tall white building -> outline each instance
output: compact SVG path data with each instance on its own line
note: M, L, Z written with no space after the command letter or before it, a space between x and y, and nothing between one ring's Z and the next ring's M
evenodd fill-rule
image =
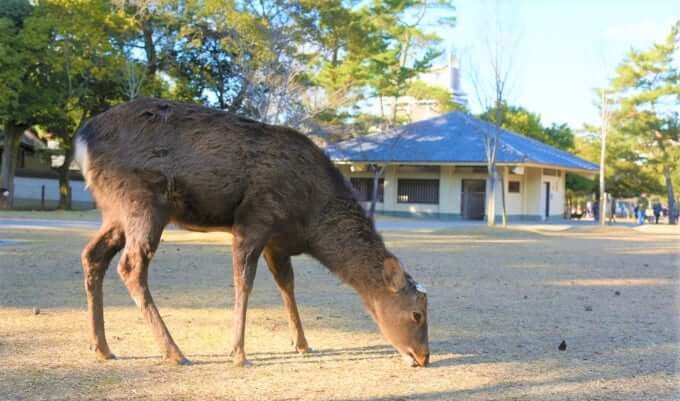
M467 107L467 97L461 87L461 71L460 62L452 50L450 51L445 64L435 65L429 71L422 73L417 76L416 80L421 81L431 86L442 88L450 92L454 102ZM398 99L398 112L400 116L405 116L409 122L415 122L431 118L442 114L442 110L438 110L437 104L434 100L428 99L419 99L409 96L405 96ZM384 99L384 107L386 111L392 110L394 99Z

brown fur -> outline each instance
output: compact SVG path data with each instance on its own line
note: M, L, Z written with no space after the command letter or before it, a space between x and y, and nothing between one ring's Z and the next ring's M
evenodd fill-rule
M403 354L412 353L420 364L427 364L427 321L406 327L404 317L416 309L425 317L426 300L407 280L397 261L387 251L372 222L355 199L348 183L321 150L306 137L288 128L267 125L203 107L154 99L141 99L116 107L93 118L79 133L78 141L87 144L87 160L83 161L87 182L102 212L103 224L99 234L83 251L92 345L101 359L113 358L105 339L101 290L103 275L112 257L125 247L117 271L151 327L165 358L177 363L188 362L172 339L155 306L148 287L148 265L157 247L164 227L170 222L198 231L228 230L233 234L233 266L235 290L233 345L234 363L241 365L245 360L243 340L248 296L252 288L258 257L263 253L282 295L288 313L292 336L298 351L305 352L308 348L295 302L291 256L306 252L316 258L357 291L385 335ZM382 316L389 305L400 317ZM405 338L395 341L397 334Z

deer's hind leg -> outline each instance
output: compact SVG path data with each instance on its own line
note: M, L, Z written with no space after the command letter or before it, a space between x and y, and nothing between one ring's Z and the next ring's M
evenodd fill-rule
M244 341L246 317L249 296L252 290L257 267L257 262L262 251L263 246L244 237L236 233L233 233L232 246L232 263L234 282L234 310L232 332L232 346L231 355L233 359L232 362L235 366L244 366L247 362L244 347Z
M167 222L167 217L160 208L138 206L134 214L125 218L126 245L118 266L118 272L131 297L142 313L145 320L150 327L160 349L164 359L171 363L184 365L191 363L184 356L175 343L160 315L151 295L148 283L148 269L150 261L158 246L162 232Z
M293 343L295 348L298 353L305 353L310 351L304 332L296 303L294 291L294 275L291 262L291 257L288 255L283 255L278 253L269 247L264 249L264 255L268 266L280 291L281 296L288 315L289 327Z
M84 274L84 283L87 299L90 346L95 352L97 358L101 360L114 359L115 357L111 352L106 340L103 312L103 279L112 259L123 247L125 243L125 237L119 224L105 221L97 234L83 250L81 257Z

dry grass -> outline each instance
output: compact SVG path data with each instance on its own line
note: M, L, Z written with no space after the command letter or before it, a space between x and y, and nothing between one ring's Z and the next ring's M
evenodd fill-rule
M631 230L554 233L494 231L469 227L440 234L395 232L384 235L391 249L400 256L410 272L430 289L432 367L425 369L407 369L375 329L352 290L341 285L311 258L295 258L298 299L308 339L317 352L305 357L294 354L289 343L287 321L268 270L261 264L248 315L246 347L252 366L241 369L232 367L226 354L229 338L232 300L229 236L168 231L151 269L151 285L156 301L178 344L195 364L188 367L171 367L160 362L156 345L112 267L105 284L106 321L109 344L120 359L100 364L87 349L84 293L78 255L92 232L78 231L0 230L0 256L0 400L522 400L680 400L679 342L678 237L636 233ZM556 350L562 339L568 343L566 352ZM41 309L39 316L31 313L33 306Z

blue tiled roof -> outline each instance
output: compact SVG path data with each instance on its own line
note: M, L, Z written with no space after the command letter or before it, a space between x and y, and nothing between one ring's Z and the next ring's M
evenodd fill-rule
M494 129L493 125L461 112L452 112L440 116L406 125L392 131L358 137L328 146L325 151L333 161L411 163L475 163L486 164L484 140L485 134ZM499 146L497 152L497 163L529 163L573 169L597 171L599 166L564 151L525 136L505 130L501 130Z

